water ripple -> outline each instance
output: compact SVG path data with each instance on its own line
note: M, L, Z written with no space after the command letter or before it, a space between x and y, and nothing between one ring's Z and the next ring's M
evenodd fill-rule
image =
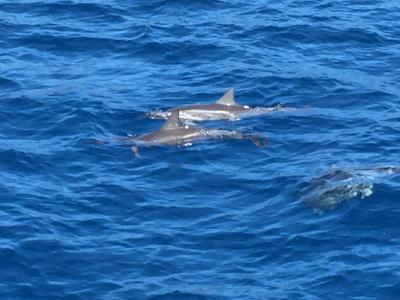
M231 1L73 1L3 1L0 5L0 70L0 194L0 262L4 270L0 274L0 291L5 299L286 299L354 298L366 295L372 299L396 299L399 288L398 206L399 174L373 179L373 194L364 199L353 197L332 211L317 215L302 202L302 191L332 170L370 169L373 173L377 166L398 165L399 125L399 9L396 1L285 1L276 3ZM164 121L147 119L147 112L195 103L213 103L229 86L234 86L238 104L254 106L270 106L281 103L301 110L266 115L229 122L207 122L198 126L242 131L268 137L269 147L260 148L241 140L202 141L189 147L144 147L136 158L126 143L126 138L157 130Z

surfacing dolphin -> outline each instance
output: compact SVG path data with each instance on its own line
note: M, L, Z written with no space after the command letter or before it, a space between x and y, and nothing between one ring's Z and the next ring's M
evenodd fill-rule
M322 213L325 211L333 210L342 202L359 196L362 199L372 195L373 191L373 183L380 177L400 173L400 167L390 166L382 166L384 167L367 168L363 168L351 170L334 170L312 180L307 187L300 191L300 200L313 209L317 213Z
M231 87L220 99L213 103L209 104L201 104L189 105L176 108L172 108L165 111L155 111L150 113L149 116L156 119L158 118L165 119L169 117L174 112L179 111L179 117L183 120L193 121L216 120L235 120L244 117L266 114L266 113L298 110L295 108L287 108L279 104L273 107L254 107L252 108L246 105L240 105L235 102L234 97L234 91Z
M182 123L180 119L180 114L178 110L172 112L165 124L157 131L134 138L129 141L133 144L132 150L138 155L139 146L164 145L178 145L183 146L190 145L194 140L209 139L220 139L224 138L243 139L247 139L251 141L257 146L262 147L267 144L267 139L254 135L245 134L239 131L231 131L219 129L198 128L189 126Z

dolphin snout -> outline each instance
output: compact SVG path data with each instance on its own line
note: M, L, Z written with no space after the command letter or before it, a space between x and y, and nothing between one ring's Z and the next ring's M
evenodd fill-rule
M378 168L378 172L379 172L386 174L390 174L388 175L393 174L400 173L400 167L394 166L396 167L390 166L388 167L384 167Z
M261 137L256 135L249 135L251 136L247 136L243 137L246 138L253 142L256 146L261 147L266 147L268 143L268 139L266 138Z
M400 173L400 167L393 167L392 170L393 173Z

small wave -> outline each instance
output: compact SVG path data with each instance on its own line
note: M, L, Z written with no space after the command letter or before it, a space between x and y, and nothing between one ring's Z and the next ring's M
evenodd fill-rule
M161 0L154 1L148 2L146 6L150 9L150 8L159 10L163 10L170 9L176 11L177 8L184 8L187 10L193 9L200 10L207 10L221 8L225 8L227 3L225 1L217 0Z
M81 3L69 2L65 2L53 3L38 2L28 3L4 3L0 5L0 10L10 13L23 13L27 11L36 17L44 17L51 16L59 18L67 19L71 18L75 19L84 19L88 21L97 19L97 21L101 20L107 22L124 22L123 11L111 5L108 5L96 3Z
M197 294L189 292L175 291L171 292L167 292L150 296L147 300L180 300L178 299L187 300L205 300L209 299L209 295L205 294Z
M355 28L341 29L325 26L316 27L309 25L300 25L278 26L271 25L267 26L256 26L243 32L243 35L258 36L263 36L264 39L273 36L276 42L281 42L284 40L296 41L302 43L348 43L355 44L353 43L361 44L365 46L377 46L389 44L393 44L394 41L384 37L378 33L363 29Z
M17 88L21 86L17 83L17 82L10 79L8 79L4 77L0 77L0 89L5 88Z
M93 55L99 52L105 53L110 52L118 52L118 50L127 49L134 45L132 41L126 40L107 38L103 38L84 36L69 37L65 36L59 36L44 34L35 34L25 37L15 39L14 42L24 47L29 47L40 50L48 51L57 54L62 54L66 55L87 53Z

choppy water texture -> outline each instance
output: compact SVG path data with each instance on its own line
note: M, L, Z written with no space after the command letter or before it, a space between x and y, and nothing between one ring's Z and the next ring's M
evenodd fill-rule
M399 175L390 176L374 184L374 193L368 198L345 201L335 210L319 215L299 200L299 192L314 178L333 168L358 168L399 163L400 127L400 11L398 0L344 1L238 1L163 0L145 1L3 1L0 8L0 299L339 299L396 299L400 292L400 230ZM114 137L145 133L157 129L164 121L147 119L145 112L198 102L210 102L217 99L230 86L235 86L238 103L265 107L279 103L295 107L311 107L303 113L279 113L231 122L208 122L204 126L262 134L269 137L269 148L258 148L248 142L239 140L205 141L186 148L170 147L151 147L143 150L139 159ZM106 140L103 144L86 143L91 139Z

